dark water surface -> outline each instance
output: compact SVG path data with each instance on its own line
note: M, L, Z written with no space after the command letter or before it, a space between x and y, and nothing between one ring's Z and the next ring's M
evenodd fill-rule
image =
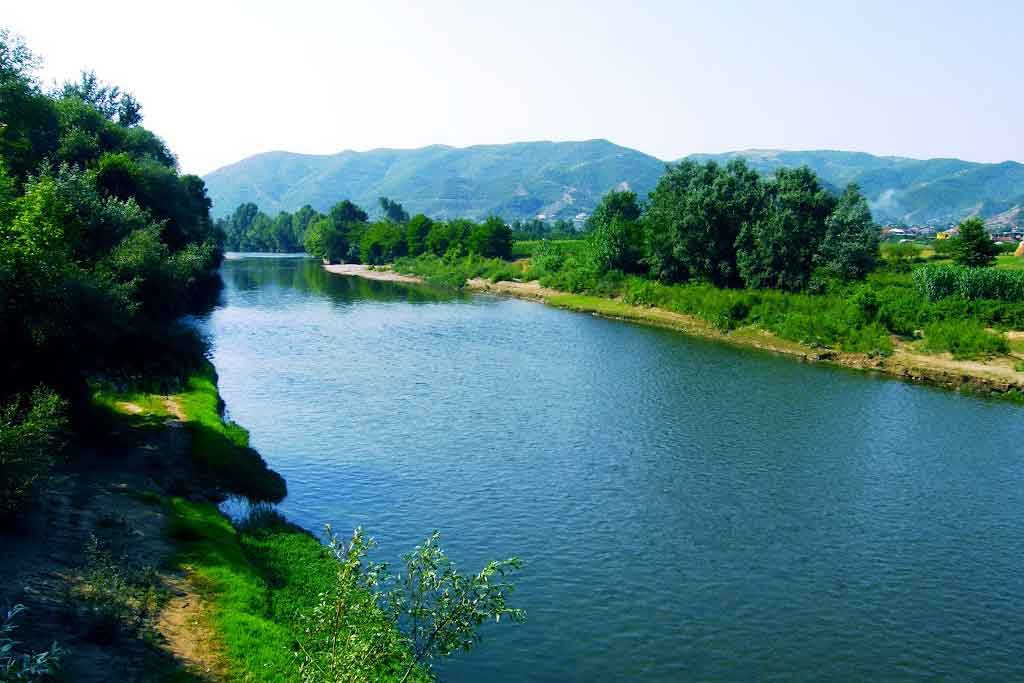
M307 528L364 526L380 542L381 558L393 560L437 528L448 552L467 570L492 557L519 554L527 563L515 600L529 612L526 625L487 628L482 647L441 667L443 681L479 681L1024 680L1024 411L1015 406L720 346L665 332L493 297L451 297L424 289L329 275L310 260L252 258L224 263L225 303L205 321L229 415L251 431L253 444L289 482L283 512Z

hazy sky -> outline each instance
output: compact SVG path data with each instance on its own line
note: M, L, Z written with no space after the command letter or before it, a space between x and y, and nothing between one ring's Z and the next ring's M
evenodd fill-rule
M204 173L254 153L277 149L313 153L393 147L604 138L663 158L747 148L844 149L917 157L952 156L981 161L1024 160L1024 2L707 2L500 2L261 2L103 2L98 0L61 3L38 1L5 3L0 24L22 35L45 61L44 80L63 80L86 68L136 94L144 106L145 124L163 137L179 156L184 172Z

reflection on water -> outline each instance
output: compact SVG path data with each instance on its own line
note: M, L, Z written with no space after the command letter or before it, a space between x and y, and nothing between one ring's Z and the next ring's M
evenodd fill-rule
M442 667L444 681L479 681L1024 680L1024 458L1024 421L1019 407L719 346L667 332L593 318L520 301L452 295L424 288L327 274L312 260L248 259L224 263L225 304L204 320L229 413L251 431L253 444L289 482L283 512L306 528L363 526L380 541L381 559L393 560L437 527L454 559L471 568L491 556L520 555L527 562L515 599L529 613L526 625L486 629L483 647Z

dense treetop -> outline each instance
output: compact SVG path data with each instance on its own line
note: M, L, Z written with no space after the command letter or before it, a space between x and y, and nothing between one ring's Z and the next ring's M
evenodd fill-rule
M0 350L6 360L0 372L0 400L45 384L75 399L83 394L86 378L97 373L122 373L183 362L178 342L189 336L173 327L173 320L216 291L216 270L221 258L221 237L209 217L210 203L200 177L179 174L175 157L158 137L142 126L141 106L131 94L101 82L92 72L47 93L34 76L38 61L19 39L0 30L0 330Z

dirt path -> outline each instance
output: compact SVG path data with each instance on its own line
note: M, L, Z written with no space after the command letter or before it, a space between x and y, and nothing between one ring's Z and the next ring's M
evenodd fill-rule
M168 398L167 409L174 416L163 421L144 416L142 408L128 404L118 406L123 415L112 432L91 445L76 444L68 449L67 462L27 516L0 531L0 604L24 604L27 608L17 632L18 639L38 651L56 640L66 652L60 679L78 682L123 681L128 683L166 680L169 675L180 681L224 681L223 656L208 625L206 604L173 562L175 548L167 533L167 513L157 496L180 494L202 479L192 465L189 440L179 407ZM98 546L109 560L115 589L104 593L86 548ZM115 595L117 601L89 601L87 595ZM105 609L116 616L111 619L102 618Z

